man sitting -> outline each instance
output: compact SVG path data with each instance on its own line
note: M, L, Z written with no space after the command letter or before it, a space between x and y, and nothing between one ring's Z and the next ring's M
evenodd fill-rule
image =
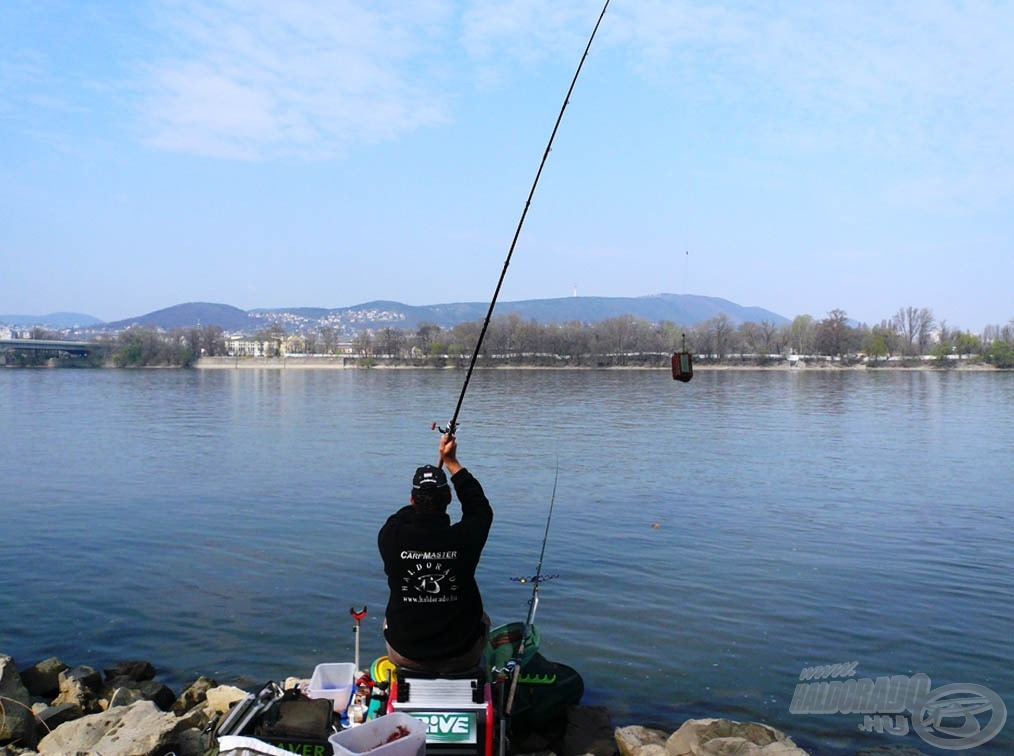
M458 462L456 438L444 434L439 443L439 466L426 465L415 470L409 504L390 516L378 533L378 545L384 564L390 592L386 610L385 633L389 658L399 666L439 674L467 671L480 664L490 625L474 575L492 523L493 511L478 481ZM460 520L452 524L445 510L453 497L442 467L446 467L463 512Z

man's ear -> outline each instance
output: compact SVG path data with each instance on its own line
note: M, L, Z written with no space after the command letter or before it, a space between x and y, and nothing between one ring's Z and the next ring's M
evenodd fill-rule
M411 506L415 507L416 504L414 499L414 495L410 492L409 498L410 504Z

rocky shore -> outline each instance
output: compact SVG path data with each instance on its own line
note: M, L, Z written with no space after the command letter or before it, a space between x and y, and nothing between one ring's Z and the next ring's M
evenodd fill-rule
M104 756L205 756L218 752L210 732L215 722L248 693L237 687L219 684L202 675L178 695L156 679L156 670L148 661L123 661L101 671L88 666L72 667L56 658L49 658L19 670L10 656L0 654L0 756L100 754ZM613 728L608 713L600 707L569 707L565 732L552 748L563 756L590 754L597 756L722 756L807 756L788 737L767 725L719 719L689 720L674 733L637 726ZM551 744L534 743L522 749L547 754ZM286 688L300 681L288 680Z

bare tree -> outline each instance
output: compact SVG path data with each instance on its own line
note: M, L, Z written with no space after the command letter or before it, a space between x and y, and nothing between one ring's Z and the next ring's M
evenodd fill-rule
M814 319L809 315L798 315L787 328L787 340L789 348L798 355L812 354L815 331Z
M424 356L428 355L434 342L440 335L441 328L437 325L429 323L422 323L417 330L413 340L415 345Z
M356 335L353 341L353 346L355 351L359 356L366 357L372 356L375 352L374 341L373 334L369 331L362 331Z
M328 325L320 326L319 333L323 343L323 347L326 354L333 354L337 343L337 333L334 327Z
M905 338L905 353L911 355L917 353L923 353L929 341L934 322L934 318L931 310L927 308L918 308L909 306L900 309L896 314L892 322L894 326Z
M765 355L773 354L781 349L775 350L776 344L775 340L779 330L774 323L765 320L760 322L759 327L760 336L762 348Z
M407 341L405 334L399 329L387 327L378 332L376 339L376 346L379 354L386 357L397 358L401 357L402 353Z
M836 308L828 313L827 317L818 323L817 328L815 345L819 353L831 356L843 357L851 352L855 339L855 329L849 326L846 311Z
M720 314L711 319L713 332L715 337L715 349L719 359L723 358L728 352L733 329L732 324L725 312Z
M737 334L739 342L739 347L738 351L741 353L748 352L757 354L763 351L763 336L761 330L757 324L752 322L743 322L737 330Z

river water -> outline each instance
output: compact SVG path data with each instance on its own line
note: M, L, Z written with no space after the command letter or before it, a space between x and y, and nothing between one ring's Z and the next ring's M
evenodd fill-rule
M585 703L608 706L615 724L652 723L673 729L686 717L716 715L772 723L815 753L846 754L868 746L904 744L943 754L918 736L862 731L863 715L789 712L802 668L856 661L855 678L927 674L934 687L959 683L983 686L1014 707L1012 493L1014 489L1014 374L986 372L699 371L690 384L674 383L664 371L482 370L473 376L460 418L459 458L482 482L497 514L478 576L493 624L524 618L531 589L509 579L535 571L557 465L559 480L543 570L560 576L543 585L537 620L546 657L575 666L586 680ZM319 662L353 660L352 607L370 606L360 637L365 663L384 652L380 625L387 592L374 538L386 515L406 502L413 468L435 460L437 435L429 426L450 416L464 376L459 370L0 370L0 523L0 650L25 665L54 654L68 663L100 666L124 658L149 658L176 691L201 673L244 686L311 672ZM1011 724L975 753L1014 753Z

